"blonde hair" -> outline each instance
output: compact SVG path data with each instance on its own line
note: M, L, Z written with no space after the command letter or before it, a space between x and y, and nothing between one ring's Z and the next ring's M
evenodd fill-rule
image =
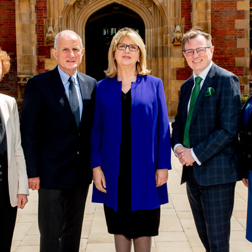
M2 75L0 77L0 81L1 81L5 74L9 71L10 67L10 58L6 51L2 51L0 47L0 63L2 63Z
M145 45L142 39L138 33L133 29L126 27L121 29L114 35L114 36L111 42L110 47L108 53L108 69L104 71L108 77L112 78L116 76L117 74L117 65L115 60L114 59L114 54L117 47L117 44L121 42L125 36L128 36L134 43L135 44L139 46L140 54L140 61L136 63L136 69L138 74L141 75L146 75L150 73L150 70L147 69L146 62L146 50Z
M193 28L183 35L182 41L181 42L183 50L185 50L185 43L188 42L189 44L189 40L195 38L200 35L201 35L205 38L207 42L207 46L212 47L212 36L210 34L203 32L201 28L199 27L193 27Z

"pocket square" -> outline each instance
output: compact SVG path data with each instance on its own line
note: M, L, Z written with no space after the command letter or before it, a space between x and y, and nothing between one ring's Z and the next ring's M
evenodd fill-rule
M215 94L215 90L211 87L208 87L208 88L204 96L205 97L213 96Z

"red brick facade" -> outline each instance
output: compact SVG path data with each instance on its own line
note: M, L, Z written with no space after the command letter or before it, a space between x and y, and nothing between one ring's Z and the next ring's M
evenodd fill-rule
M237 2L239 1L234 0L230 1L212 0L211 3L211 34L213 38L212 42L215 48L213 60L216 64L232 72L238 76L244 76L244 67L235 67L235 57L245 57L245 53L244 48L237 48L237 38L244 38L244 30L235 29L235 19L244 19L245 17L244 11L237 11ZM182 9L182 16L185 20L185 32L189 30L192 26L191 19L191 12L192 8L190 0L188 0L183 2ZM184 80L190 77L191 73L192 73L187 64L186 63L186 67L182 69L177 69L177 80Z
M239 76L244 76L244 67L235 67L235 57L245 57L245 53L244 48L237 48L237 38L244 38L244 30L239 30L235 29L235 19L244 19L244 11L237 11L237 1L222 1L212 0L211 3L211 32L213 39L213 45L215 46L214 57L214 62L218 65L230 71Z
M213 45L215 46L214 59L213 59L215 63L232 72L239 76L244 76L244 67L235 67L235 57L245 57L245 50L242 48L237 48L237 38L244 38L244 29L235 29L235 19L245 19L245 11L237 11L237 2L242 0L222 1L224 0L211 0L211 31L213 38ZM15 9L15 0L0 0L0 7L1 12L0 21L0 29L1 33L0 40L0 45L2 49L7 51L11 57L11 69L0 85L0 92L8 94L17 98L17 80L16 47ZM50 59L50 48L44 45L44 21L47 17L47 0L37 0L35 8L36 18L37 52L37 72L41 73L46 71L45 66L45 59ZM191 17L192 13L192 0L183 0L181 6L181 14L185 21L185 25L184 30L187 31L192 27ZM186 68L178 68L176 72L176 80L185 80L192 74L190 69L186 64Z
M35 9L36 15L36 25L37 45L37 54L38 58L37 67L37 71L38 73L42 73L46 71L45 68L45 59L49 59L50 57L50 47L48 47L44 46L44 21L47 17L47 0L37 0Z
M16 39L15 16L15 0L1 0L0 3L1 16L0 17L0 47L8 53L11 59L11 67L9 73L5 75L3 79L0 84L0 92L6 94L10 95L17 98L17 75L16 52Z

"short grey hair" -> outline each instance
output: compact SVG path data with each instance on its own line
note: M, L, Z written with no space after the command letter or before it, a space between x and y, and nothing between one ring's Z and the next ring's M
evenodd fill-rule
M81 49L83 49L83 45L81 37L75 32L71 30L64 30L60 32L55 36L54 43L54 48L57 52L58 50L58 48L57 48L59 37L65 34L70 34L75 35L79 38L81 46Z

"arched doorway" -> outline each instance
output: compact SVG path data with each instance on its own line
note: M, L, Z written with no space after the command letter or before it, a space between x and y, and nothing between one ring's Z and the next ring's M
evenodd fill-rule
M104 72L107 68L107 56L109 47L113 36L119 29L127 26L135 29L140 35L144 40L145 36L145 29L143 21L140 16L131 10L121 5L117 4L111 4L101 9L89 17L89 18L86 24L85 32L85 36L86 72L89 75L99 80L105 78L105 74Z

